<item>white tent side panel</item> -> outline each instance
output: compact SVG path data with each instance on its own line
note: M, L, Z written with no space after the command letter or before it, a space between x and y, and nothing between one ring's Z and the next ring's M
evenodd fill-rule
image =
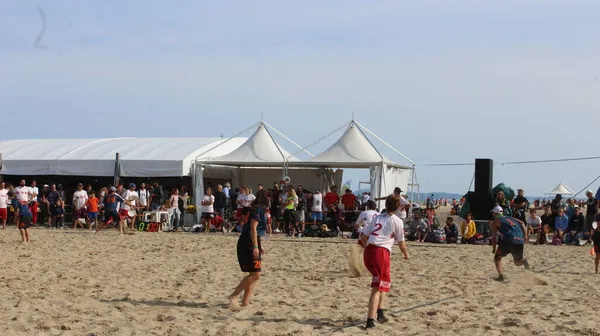
M42 175L66 175L89 176L113 176L115 168L115 159L111 160L25 160L13 160L7 161L6 169L2 171L2 175L17 175L21 176Z
M120 154L121 174L126 177L153 177L186 176L190 174L191 162L199 155L203 158L208 159L227 154L241 145L247 139L243 138L234 138L228 141L218 138L113 138L109 139L44 139L0 141L0 146L6 166L2 173L6 175L69 175L92 176L114 176L116 152Z
M403 190L403 194L407 193L409 182L411 178L411 170L387 165L386 163L379 166L375 166L371 168L371 179L374 183L371 184L372 198L385 197L393 193L395 188L399 187ZM379 201L378 206L380 210L384 208L384 201Z

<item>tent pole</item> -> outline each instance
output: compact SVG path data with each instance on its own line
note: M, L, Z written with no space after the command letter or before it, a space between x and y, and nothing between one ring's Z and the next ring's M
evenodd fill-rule
M353 121L362 129L363 129L385 145L407 160L412 164L415 165L415 163L399 151L389 144L361 124L356 121Z
M260 128L261 126L265 128L265 130L274 144L275 144L278 151L283 159L284 163L286 160L286 158L281 149L279 145L273 138L267 127L267 124L264 122L262 120L259 126Z
M301 150L308 154L312 157L314 157L314 155L303 148L303 147L292 140L279 131L274 127L267 123L263 121L263 125L264 124L278 134Z
M119 184L120 174L120 154L118 153L116 153L115 161L115 165L113 177L113 185L116 186Z
M346 122L346 123L324 136L315 141L308 145L304 147L300 150L292 154L288 157L288 159L301 152L305 151L309 148L327 138L338 131L345 127L348 127L350 123Z
M414 201L414 192L415 176L416 172L414 164L411 176L412 174L411 189L411 203L415 202Z
M223 142L220 143L214 146L198 155L194 158L194 162L200 157L205 154L217 148L242 134L243 134L249 130L256 127L256 126L260 124L260 122L258 123L256 123L244 130L234 135Z
M360 124L353 120L352 123L353 124L357 125L357 127L359 131L369 143L381 158L383 164L384 160L384 157L365 134L361 128Z

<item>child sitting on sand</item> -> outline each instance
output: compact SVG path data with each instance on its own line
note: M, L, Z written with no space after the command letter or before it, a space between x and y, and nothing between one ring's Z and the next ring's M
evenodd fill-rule
M593 246L595 254L595 273L599 275L600 254L600 225L597 225L597 226L592 235L592 241L594 246Z
M537 209L530 209L530 215L527 219L527 223L528 235L536 234L536 240L535 245L540 244L540 240L543 245L545 242L545 236L542 232L542 222L541 218L537 214Z

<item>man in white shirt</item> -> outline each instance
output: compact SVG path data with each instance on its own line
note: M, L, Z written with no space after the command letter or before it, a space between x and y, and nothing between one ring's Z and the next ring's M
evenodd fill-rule
M74 211L73 212L73 229L76 230L78 225L84 226L78 221L81 219L85 219L87 225L89 226L89 221L87 217L87 206L88 196L87 192L83 188L83 184L78 182L77 186L77 190L74 192L72 202Z
M214 216L214 204L215 198L212 194L212 188L208 187L204 196L201 202L201 217L202 225L204 225L205 232L209 233L212 222Z
M124 220L129 220L130 224L130 229L135 231L134 224L135 226L136 208L139 204L139 196L136 190L136 186L134 183L130 183L129 188L123 192L123 199L130 202L133 206L123 203L120 209L120 217Z
M395 187L393 194L399 197L399 206L396 212L396 215L401 219L406 219L410 210L410 203L400 194L403 192L401 188L397 187ZM384 200L387 198L385 197L381 197L374 200L378 201Z
M32 180L30 189L31 189L30 210L32 214L32 224L34 227L37 223L38 215L38 202L39 188L38 188L35 180Z
M19 202L28 203L31 201L32 191L31 193L31 188L30 188L26 186L26 182L24 179L20 180L19 186L15 188L15 196Z
M374 218L380 214L376 209L377 205L374 201L368 201L366 204L367 210L361 212L358 217L355 224L355 232L358 236L362 232L364 227L368 225Z
M7 206L8 204L8 191L5 187L5 183L4 182L0 182L0 220L2 223L3 229L6 229L6 223L8 216Z
M368 314L366 328L373 328L375 325L375 318L379 322L383 323L388 321L383 312L383 305L384 293L389 292L391 283L391 276L390 267L391 261L390 256L394 241L398 243L400 249L404 256L404 259L408 259L408 252L405 242L403 224L402 220L395 215L398 209L400 201L400 196L394 194L387 197L385 203L386 213L376 216L367 227L364 228L360 238L363 246L366 246L364 253L364 262L366 267L372 275L371 287L372 289L369 301Z
M318 190L316 190L312 197L311 213L311 217L313 221L313 225L316 225L317 221L322 222L323 220L323 197L322 193Z
M143 209L148 209L149 205L148 203L149 197L150 196L148 191L146 188L145 183L141 183L140 188L138 192L139 196L139 206Z

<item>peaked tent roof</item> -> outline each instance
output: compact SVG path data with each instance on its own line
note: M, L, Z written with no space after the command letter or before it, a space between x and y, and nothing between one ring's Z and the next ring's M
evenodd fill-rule
M0 149L3 155L3 168L2 173L8 175L67 175L90 176L114 176L116 153L120 155L121 176L159 177L178 176L185 176L189 174L192 161L198 154L207 159L225 155L240 146L247 138L234 138L225 144L224 139L216 138L109 138L105 139L37 139L0 141Z
M562 183L559 183L556 187L547 192L546 194L555 194L572 195L573 193L573 191L568 187Z
M228 154L206 161L202 163L208 163L224 165L240 165L263 166L271 166L275 165L282 166L287 158L288 161L300 161L294 157L273 139L265 124L261 121L253 135L246 140L243 144L233 151Z
M380 153L368 139L364 134L357 124L353 121L349 125L343 135L332 145L327 149L318 155L303 162L296 165L314 165L333 166L341 168L366 168L374 164L387 163L393 166L412 169L411 167L400 165L395 163Z

